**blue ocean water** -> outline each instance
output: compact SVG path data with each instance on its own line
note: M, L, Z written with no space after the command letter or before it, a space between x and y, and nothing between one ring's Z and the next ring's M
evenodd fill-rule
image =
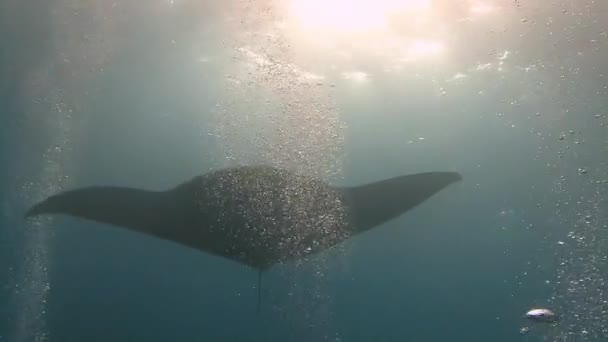
M23 341L604 341L608 336L604 277L606 266L606 207L608 126L606 64L608 6L596 1L522 3L498 1L417 1L431 7L413 10L406 0L387 31L343 32L345 25L325 27L315 32L295 27L303 12L288 12L290 1L237 1L225 2L179 1L8 1L0 9L0 103L2 123L0 127L0 215L0 341ZM196 175L231 165L255 163L289 167L341 184L355 185L409 173L444 170L461 172L463 181L436 195L412 211L306 262L278 265L263 274L261 313L256 313L258 271L195 250L111 226L65 217L27 222L21 216L36 201L62 190L91 185L117 185L159 190L170 188ZM348 5L340 1L318 4L333 22L355 15L354 23L369 25L383 3ZM551 307L561 316L558 325L537 325L521 318L531 307ZM356 18L358 6L368 11Z

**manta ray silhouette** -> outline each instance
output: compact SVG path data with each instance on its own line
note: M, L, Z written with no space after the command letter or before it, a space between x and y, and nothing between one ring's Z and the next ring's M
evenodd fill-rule
M214 171L194 178L167 191L151 191L121 187L89 187L63 192L48 198L30 208L26 214L26 218L44 214L65 214L122 227L145 234L151 235L236 261L262 271L275 264L302 258L327 249L357 234L373 228L410 210L450 184L462 179L456 172L433 172L401 176L356 187L334 187L321 180L309 177L292 171L265 166L245 166Z

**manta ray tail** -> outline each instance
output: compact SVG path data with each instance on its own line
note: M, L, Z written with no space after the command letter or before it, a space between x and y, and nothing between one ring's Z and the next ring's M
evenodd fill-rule
M258 287L257 285L258 291L257 312L258 313L260 313L261 309L261 305L262 289L261 291L262 283L262 272L264 272L260 269L258 272Z

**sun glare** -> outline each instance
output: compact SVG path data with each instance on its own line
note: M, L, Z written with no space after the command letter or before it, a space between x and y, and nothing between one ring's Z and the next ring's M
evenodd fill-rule
M411 43L409 47L408 52L409 56L413 58L420 58L433 56L441 54L444 50L444 46L440 42L424 40L416 40Z
M496 7L490 4L485 3L481 2L475 2L471 4L470 8L470 12L474 14L488 14L494 12L496 9Z
M430 7L430 0L290 0L290 14L300 26L306 29L330 31L342 33L369 31L385 29L389 15L395 12L409 10L416 11L425 10Z

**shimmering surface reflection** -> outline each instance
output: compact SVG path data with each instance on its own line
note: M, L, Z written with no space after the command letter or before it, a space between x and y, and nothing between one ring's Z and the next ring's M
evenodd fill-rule
M339 66L352 61L354 57L368 56L374 59L370 63L383 63L386 71L400 70L408 64L444 64L459 56L467 49L455 34L457 30L475 28L471 25L484 25L484 33L488 28L499 24L488 19L504 11L498 4L487 1L399 0L359 0L355 1L337 0L328 1L316 0L291 0L288 6L286 20L277 25L291 36L296 49L304 44L306 53L313 54L311 50L323 53L332 52ZM349 77L353 82L360 83L361 77Z

